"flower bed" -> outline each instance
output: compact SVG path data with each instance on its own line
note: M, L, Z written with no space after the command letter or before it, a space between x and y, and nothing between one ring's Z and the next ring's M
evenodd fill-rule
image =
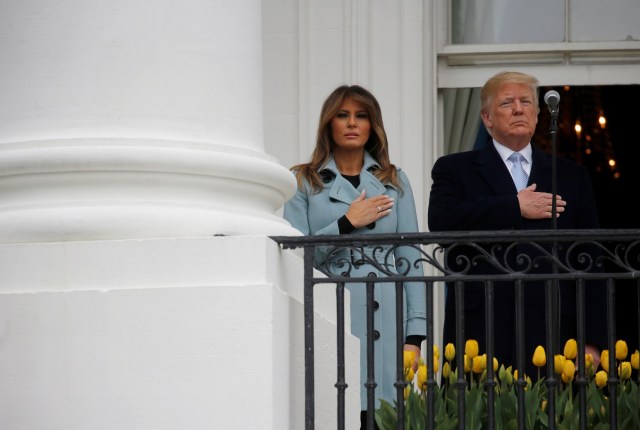
M591 354L585 354L585 366L587 379L586 392L586 429L608 429L610 420L610 403L608 391L612 383L620 381L616 386L617 400L615 405L618 429L640 429L640 393L638 377L639 355L638 349L629 357L626 341L618 340L615 353L617 379L608 375L610 355L607 349L601 352L599 365ZM486 354L480 355L477 342L471 339L465 343L464 368L466 384L465 393L465 429L487 429L487 396L485 385L487 377ZM579 429L579 403L573 385L576 374L577 345L575 339L569 339L565 345L563 353L554 356L554 369L558 377L555 396L556 429ZM451 343L445 346L445 360L442 366L443 383L437 387L434 409L435 429L456 429L458 425L458 391L455 387L459 374L454 368L455 348ZM502 365L494 357L493 366L495 375L494 416L496 429L518 429L517 410L518 406L517 389L518 371ZM547 359L543 346L538 346L531 360L538 369L538 374L534 383L528 375L524 375L524 422L527 429L548 429L548 390L544 377L540 377L540 369L546 365ZM422 358L416 372L409 366L413 361L412 353L405 351L404 365L407 384L405 391L405 430L425 429L427 421L426 397L427 391L427 369ZM393 430L397 428L397 406L383 400L380 407L376 412L376 423L381 430ZM438 348L434 345L434 375L439 373L440 354Z

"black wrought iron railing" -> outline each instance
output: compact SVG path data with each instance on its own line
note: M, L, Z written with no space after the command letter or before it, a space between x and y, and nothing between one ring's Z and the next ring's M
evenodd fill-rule
M402 286L407 282L421 282L426 290L427 327L426 352L427 375L424 407L426 411L426 428L436 428L436 398L441 380L434 372L434 286L445 284L456 293L456 351L464 351L465 334L463 328L465 286L472 282L481 283L484 289L487 363L493 363L494 313L493 299L495 286L507 281L515 285L516 333L516 362L514 368L523 369L530 358L524 356L524 315L527 311L524 296L525 289L535 283L543 285L545 294L545 312L546 354L552 358L559 349L557 303L559 285L569 283L575 287L576 317L578 354L575 384L578 429L586 428L588 410L586 404L587 378L585 358L585 318L598 318L605 324L608 351L616 351L616 289L623 285L640 293L640 230L540 230L536 231L497 231L363 235L272 237L283 249L304 248L305 376L305 430L313 430L315 421L314 340L314 285L335 283L337 298L337 379L335 383L338 415L336 429L345 429L345 391L349 386L357 387L360 381L345 381L344 336L344 287L350 283L360 283L371 293L375 285L384 282L386 287L396 285L396 310L403 310ZM397 312L397 429L405 429L404 389L406 385L402 358L403 340L401 312ZM611 358L606 381L608 412L606 417L610 429L618 429L617 400L620 381L616 360ZM546 362L546 377L544 381L549 397L545 412L548 417L547 428L554 430L557 424L554 395L560 376L554 372L554 360L549 358ZM487 364L484 385L487 403L485 414L486 428L496 428L496 412L494 407L496 382L493 366ZM606 315L585 315L585 290L594 286L603 289L606 305ZM520 372L514 383L517 395L517 428L524 429L528 405L524 403L526 382L524 372ZM457 395L457 429L465 429L465 392L469 383L461 370L455 384ZM373 429L375 376L369 371L367 383L368 425ZM367 307L367 349L368 361L374 352L372 305ZM395 256L400 248L412 248L416 257L415 261L398 261ZM365 265L373 266L383 276L369 277L354 270ZM631 341L639 346L640 321L637 311L640 306L639 293L634 320L636 338ZM422 265L425 270L421 276L410 275L410 267ZM456 369L464 369L463 353L456 354ZM373 301L373 294L368 294L369 304ZM314 267L323 273L317 277Z

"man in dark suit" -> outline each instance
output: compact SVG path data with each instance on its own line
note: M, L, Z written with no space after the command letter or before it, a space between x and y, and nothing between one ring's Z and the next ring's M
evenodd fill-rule
M481 118L490 136L482 149L443 156L436 161L432 170L433 183L429 199L428 224L431 231L497 230L518 229L552 229L552 158L530 142L539 119L538 80L534 77L520 72L502 72L489 79L481 90ZM598 219L592 186L587 169L568 160L557 159L556 223L558 229L598 229ZM516 367L515 298L514 285L495 284L495 317L494 356L502 363ZM543 285L525 284L525 361L527 374L532 372L531 358L537 345L545 345L545 290ZM481 351L485 351L484 286L478 283L465 286L465 339L478 339ZM598 301L602 296L589 294L587 312L603 311L600 315L588 313L587 324L587 352L592 354L597 365L599 361L599 349L592 345L605 345L604 321L606 317L604 303L598 308ZM575 289L560 287L560 347L570 337L575 338ZM453 288L447 288L443 343L455 343L455 293ZM487 265L471 269L481 273L488 273L492 269ZM514 152L521 154L521 162L512 161ZM525 183L518 187L515 181L522 176ZM518 163L524 171L515 172Z

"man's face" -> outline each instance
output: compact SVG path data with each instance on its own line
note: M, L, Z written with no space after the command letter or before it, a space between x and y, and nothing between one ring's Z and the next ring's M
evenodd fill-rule
M485 124L491 131L494 139L515 151L520 150L529 143L535 131L538 119L538 108L534 101L534 97L529 86L525 84L505 84L499 90L492 101L487 111L482 113L482 118Z

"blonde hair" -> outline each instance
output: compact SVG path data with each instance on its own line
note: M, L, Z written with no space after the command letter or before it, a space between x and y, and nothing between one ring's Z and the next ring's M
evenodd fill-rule
M540 111L538 93L539 82L537 78L531 75L525 73L512 71L504 71L492 76L484 85L481 90L480 96L481 102L481 112L486 112L493 100L493 99L503 85L508 84L524 84L529 86L533 95L533 101L536 107L537 114Z

